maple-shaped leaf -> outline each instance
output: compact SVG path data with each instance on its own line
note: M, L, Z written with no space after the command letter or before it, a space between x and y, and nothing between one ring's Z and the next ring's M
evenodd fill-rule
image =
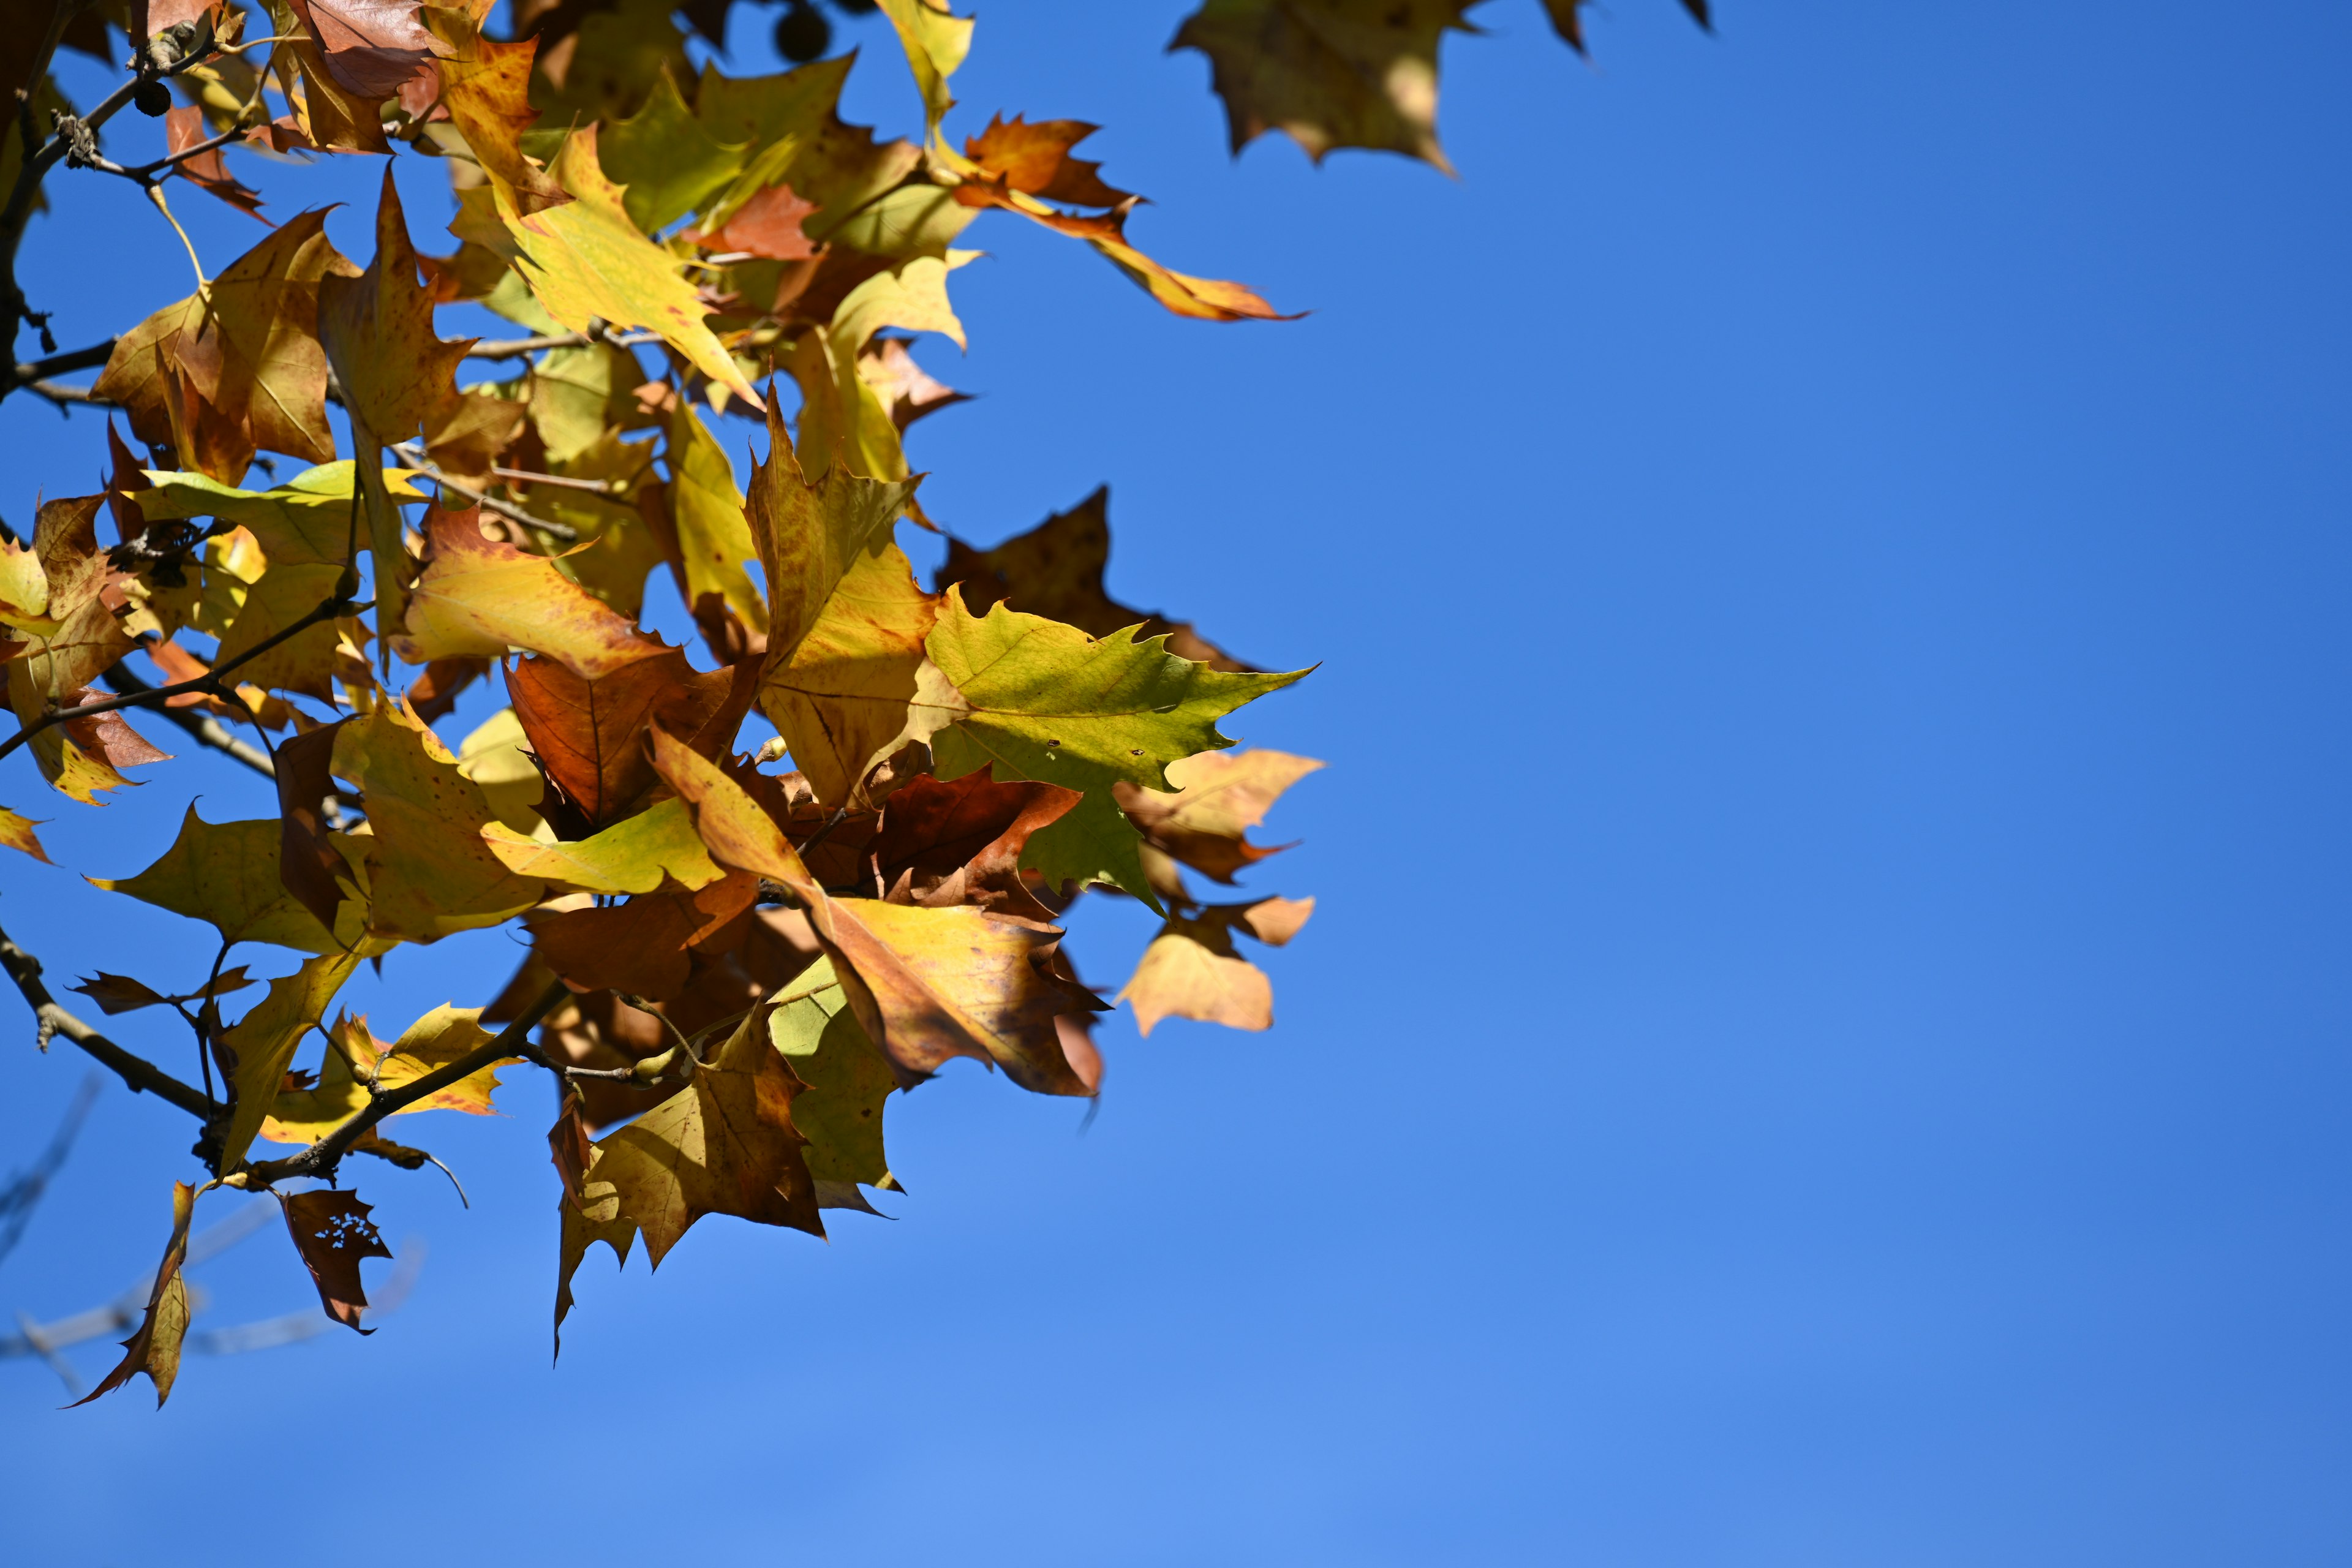
M998 917L973 907L926 908L829 896L818 886L772 816L714 763L656 728L654 759L664 778L695 814L698 829L715 859L775 880L800 900L810 923L836 965L860 1022L906 1086L919 1081L954 1057L966 1056L1001 1067L1017 1084L1036 1092L1088 1096L1095 1086L1073 1069L1064 1052L1057 1018L1099 1006L1093 995L1056 969L1054 960L1062 932L1031 921Z
M345 721L315 729L292 738L277 750L275 780L279 804L277 873L283 893L312 916L320 932L333 931L339 946L347 919L355 924L361 917L355 909L347 918L344 902L363 903L360 872L342 847L352 840L330 827L325 800L335 793L331 772L333 750Z
M678 275L677 260L645 237L624 208L622 190L605 177L598 163L595 127L576 132L564 144L551 174L576 200L536 213L499 212L522 255L524 278L549 315L571 331L583 331L598 319L617 329L640 328L657 332L709 380L757 407L761 399L709 329L696 289Z
M692 971L688 948L713 936L751 908L760 879L751 872L736 871L700 889L688 889L673 881L613 906L536 914L527 918L536 954L550 971L585 989L602 988L656 1001L668 1001L688 984Z
M1001 601L1012 608L1066 623L1098 637L1139 623L1146 635L1166 635L1170 652L1225 672L1251 670L1199 635L1192 625L1129 607L1109 596L1104 582L1111 546L1107 515L1108 487L1104 485L1067 511L1050 515L1042 524L985 551L950 536L947 559L937 578L940 585L960 584L963 600L976 614Z
M918 710L927 637L939 615L939 596L920 591L902 549L887 541L858 558L839 582L816 623L786 657L771 662L761 674L759 700L819 801L827 805L862 803L874 795L878 766L905 745L928 740L929 709Z
M346 458L310 468L284 483L263 491L244 490L198 473L147 470L142 476L148 483L132 502L147 522L213 516L247 528L270 566L341 563L350 535L354 464ZM380 470L386 494L399 502L428 499L406 470ZM371 538L363 515L359 539L363 548Z
M155 1274L140 1325L123 1343L124 1356L77 1405L86 1404L126 1384L134 1374L145 1374L156 1390L158 1409L165 1403L175 1380L191 1310L182 1268L185 1258L193 1211L198 1190L185 1183L173 1183L173 1222L170 1238Z
M548 29L540 33L545 48L532 96L551 120L572 124L612 121L635 113L664 74L683 81L692 73L682 30L674 20L671 0L614 0L577 16L576 48L564 49Z
M307 960L294 974L270 982L268 994L214 1042L213 1052L227 1091L231 1113L221 1132L220 1171L229 1173L242 1163L271 1110L296 1051L309 1033L320 1026L333 997L362 960L359 952L336 952Z
M90 497L45 502L39 509L31 552L9 550L0 566L7 580L0 618L30 637L29 645L15 646L5 666L8 701L21 724L31 725L54 710L73 707L102 695L88 688L137 645L115 611L120 597L108 590L121 581L97 541L95 523L101 498ZM143 743L116 712L50 725L27 742L46 779L72 797L94 805L93 792L124 784L116 766L159 760L164 755Z
M1119 805L1153 848L1230 886L1234 872L1278 851L1249 843L1245 836L1289 786L1324 763L1269 749L1205 752L1171 764L1167 776L1178 788L1172 795L1121 784L1114 788Z
M747 79L729 79L706 65L695 91L696 117L719 139L750 146L744 174L708 210L721 220L760 190L785 182L820 211L807 222L807 235L821 243L875 207L922 163L922 151L904 140L877 143L869 130L842 122L835 109L853 58L837 56L776 75Z
M373 1208L349 1191L322 1189L293 1194L277 1193L291 1237L318 1289L322 1306L331 1319L363 1334L373 1331L361 1327L361 1315L368 1303L361 1279L360 1262L366 1258L390 1258L393 1255L370 1216Z
M344 944L282 884L279 875L280 818L208 824L190 804L172 847L144 870L127 879L89 879L92 884L213 925L225 942L263 942L316 954L337 953Z
M318 623L248 659L253 650L289 629L338 594L343 568L336 564L274 565L249 589L232 626L222 637L215 662L248 658L236 673L239 679L267 690L289 690L331 701L336 678L363 678L368 665L359 650L364 634L360 621L349 616Z
M1271 128L1288 132L1318 163L1335 147L1357 147L1400 152L1453 172L1436 141L1438 45L1446 30L1468 30L1461 18L1476 0L1209 0L1181 26L1170 49L1195 48L1210 58L1213 89L1225 102L1234 153Z
M394 641L400 657L413 663L465 656L502 657L516 647L554 657L583 679L593 679L662 651L662 645L564 575L552 560L484 536L478 508L451 512L436 503L425 523L428 550L425 567L408 595L403 631Z
M781 363L800 387L803 398L794 446L803 470L821 473L837 466L856 476L887 480L907 479L909 473L898 427L878 390L869 386L860 373L860 361L824 327L812 327L793 342ZM908 514L920 515L909 497Z
M351 411L380 439L390 445L416 437L457 396L454 374L475 339L444 342L434 330L432 292L420 283L417 257L409 237L398 192L388 165L382 184L375 226L376 253L364 271L321 285L319 328Z
M280 1088L257 1136L272 1142L307 1144L327 1134L368 1105L371 1085L382 1092L395 1090L460 1058L493 1037L478 1021L481 1010L445 1005L426 1013L392 1043L374 1037L363 1018L341 1018L326 1033L328 1045L315 1084L300 1089ZM502 1058L392 1112L397 1116L440 1110L483 1116L492 1114L491 1102L500 1070L520 1064L520 1058Z
M766 1008L755 1008L680 1090L623 1129L589 1146L571 1205L591 1226L621 1235L576 1236L566 1226L558 1289L568 1299L570 1280L589 1239L605 1239L622 1258L630 1233L643 1234L649 1263L656 1266L699 1217L717 1213L824 1236L814 1188L790 1112L802 1086L770 1042Z
M6 807L0 807L0 845L20 851L46 863L53 863L33 830L38 824Z
M541 657L527 658L509 668L506 678L511 703L542 769L594 826L613 823L656 781L645 732L656 713L666 717L672 731L690 734L723 705L728 683L724 670L698 675L690 668L681 649L666 648L593 679L584 679L560 661Z
M950 598L926 644L931 659L952 686L952 721L931 736L936 773L948 780L992 763L998 780L1037 779L1086 792L1078 807L1031 840L1028 863L1052 880L1108 880L1157 909L1138 853L1140 840L1114 805L1109 786L1120 781L1146 788L1163 788L1167 763L1232 743L1216 731L1214 721L1251 700L1290 684L1307 673L1257 674L1219 671L1166 652L1162 637L1136 640L1134 628L1097 639L1070 626L993 605L984 616L972 616Z
M167 995L130 976L102 972L69 988L92 998L108 1016L157 1005L176 1005L229 994L257 983L242 965L226 971L194 992Z
M160 310L118 339L92 393L126 408L134 435L152 445L171 445L182 462L230 484L241 478L257 446L322 463L334 458L334 440L324 412L328 362L318 337L318 308L322 279L354 270L324 237L324 211L299 214L232 264L201 293Z
M183 159L172 172L214 196L267 224L260 216L261 201L258 194L232 177L222 152L218 148ZM171 110L164 117L169 154L178 156L211 139L202 109L192 106Z
M340 85L358 98L390 99L431 59L450 50L422 26L417 5L401 0L289 0L321 54L327 69Z
M744 496L735 487L733 467L713 434L688 405L681 401L669 424L670 515L676 531L685 596L689 607L702 607L706 595L714 595L754 633L767 631L766 604L744 567L758 553L746 519Z
M452 755L433 732L402 709L382 702L372 712L340 726L333 747L333 773L354 783L364 794L371 833L354 843L364 851L369 899L367 920L373 935L426 943L452 932L496 924L540 901L542 884L506 868L482 840L482 830L494 817L479 786L463 775Z
M770 1040L803 1087L792 1104L793 1124L806 1140L802 1154L815 1185L820 1206L850 1207L873 1212L857 1189L867 1185L888 1191L903 1191L890 1173L883 1137L885 1103L898 1084L888 1067L861 1029L830 960L823 958L777 994L768 1018Z
M768 416L770 456L754 469L746 516L768 585L769 665L783 662L815 626L836 588L860 557L883 540L916 489L916 482L861 478L836 465L819 470L814 481L806 478L780 416L771 405Z
M1100 128L1074 119L1029 122L1017 114L1008 124L999 115L978 135L966 140L965 153L987 175L1003 179L1011 188L1045 200L1072 205L1113 207L1129 199L1133 194L1110 187L1097 177L1098 163L1070 157L1071 149Z
M567 200L562 187L523 152L520 139L540 116L530 100L530 83L539 38L503 42L481 36L478 19L464 11L435 9L426 16L445 50L438 66L441 102L483 172L495 186L502 186L509 205L519 214L537 211Z
M1125 230L1128 216L1140 198L1129 197L1109 211L1094 214L1068 214L1013 186L1003 175L991 176L974 168L953 191L954 202L970 207L994 206L1015 212L1050 229L1084 241L1172 313L1192 319L1219 321L1297 320L1297 315L1280 313L1253 289L1235 282L1182 274L1160 263L1129 242Z
M698 211L741 175L750 150L746 143L721 141L693 115L679 91L675 79L665 69L635 115L605 125L600 132L600 157L607 176L625 189L624 206L637 228L656 234L686 215ZM730 245L712 248L742 248Z
M1171 919L1155 936L1118 998L1134 1005L1139 1033L1147 1036L1163 1017L1178 1016L1251 1030L1263 1030L1272 1026L1272 986L1264 973L1236 954L1232 935L1242 931L1272 946L1286 944L1311 915L1315 900L1270 898L1250 903L1208 907L1194 917Z
M724 873L707 857L687 809L674 800L665 801L582 840L547 843L495 823L485 826L482 837L493 854L512 870L574 890L596 894L648 893L670 879L691 889L717 881Z

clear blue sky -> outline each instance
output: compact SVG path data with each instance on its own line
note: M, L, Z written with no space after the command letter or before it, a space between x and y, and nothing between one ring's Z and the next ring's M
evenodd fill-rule
M1444 128L1459 182L1397 159L1261 144L1234 165L1200 58L1160 54L1184 4L992 3L961 86L967 130L998 109L1098 120L1108 178L1154 196L1133 232L1175 267L1251 281L1306 321L1224 329L1170 320L1083 250L1004 219L971 231L993 257L958 276L971 356L934 342L919 357L981 399L919 427L933 514L991 541L1112 483L1116 592L1184 617L1262 666L1325 665L1232 728L1332 763L1284 802L1256 887L1321 900L1301 940L1270 960L1281 1023L1269 1036L1112 1022L1099 1119L959 1067L891 1111L898 1220L843 1218L832 1244L706 1221L655 1279L591 1259L560 1369L547 1366L555 1223L540 1084L512 1094L511 1121L434 1130L475 1200L464 1214L437 1175L368 1179L389 1233L430 1242L420 1289L379 1333L189 1364L161 1417L140 1389L70 1415L39 1366L0 1364L0 1557L35 1564L253 1563L316 1552L358 1565L630 1559L1003 1564L2335 1565L2352 1560L2347 777L2347 12L2322 4L1723 2L1712 40L1666 0L1613 0L1588 68L1549 39L1533 0L1500 0L1447 49ZM0 1317L89 1305L152 1261L185 1120L114 1089L0 1285ZM119 183L63 175L28 271L68 347L185 290L177 248ZM59 975L175 962L192 928L12 858L0 915ZM94 487L100 430L19 397L0 411L11 517ZM84 1070L0 1003L0 1167L30 1156ZM513 952L488 935L395 955L372 1005L386 1017L486 996ZM58 805L51 846L78 870L128 872L169 841L171 808ZM202 1270L221 1321L301 1306L307 1282L272 1238ZM1092 908L1075 940L1088 975L1115 984L1149 930L1134 910ZM373 160L268 181L275 210L366 195ZM204 758L150 787L201 777L213 816L264 814L258 782ZM907 129L913 96L887 58L862 71L855 117ZM178 203L216 266L260 230L192 193ZM434 170L414 167L412 217L432 244ZM365 256L364 205L333 220L343 248ZM38 803L20 761L0 799Z

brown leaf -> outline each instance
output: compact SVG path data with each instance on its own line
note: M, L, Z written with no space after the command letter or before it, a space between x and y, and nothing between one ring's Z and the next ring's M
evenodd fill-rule
M528 657L508 669L506 679L510 701L545 774L578 806L593 828L614 822L656 781L645 731L657 713L681 731L691 733L721 707L732 676L724 670L698 674L690 668L682 650L667 648L594 679L584 678L562 662L543 656Z
M1018 862L1031 835L1058 819L1079 802L1080 793L1050 784L1028 782L996 784L985 767L947 784L919 774L892 794L883 807L880 828L868 851L879 882L889 900L942 907L965 903L1050 924L1051 916L1022 882Z
M201 989L188 994L165 995L132 977L102 972L69 989L92 997L105 1015L113 1016L154 1005L175 1005L233 993L256 983L243 965L226 971Z
M1237 929L1276 947L1289 942L1313 911L1314 901L1271 898L1251 903L1210 907L1194 919L1172 918L1155 937L1118 999L1133 1004L1139 1033L1147 1036L1163 1017L1179 1016L1249 1030L1263 1030L1272 1026L1272 991L1267 976L1235 952L1232 935Z
M217 148L180 163L175 173L226 203L262 221L259 211L261 202L257 193L238 182L230 174L222 150ZM174 156L210 139L202 109L191 106L171 110L165 116L168 152Z
M687 889L669 879L657 892L633 896L618 905L533 915L526 918L539 958L555 973L583 991L604 989L667 1002L688 984L692 965L687 949L716 933L752 906L760 880L753 873L738 871L698 889Z
M862 379L879 395L901 433L919 418L958 402L970 400L970 396L939 383L915 363L908 351L910 340L878 334L860 353L857 369Z
M965 152L989 174L1002 177L1012 188L1047 200L1076 205L1113 207L1131 198L1131 194L1109 187L1097 176L1099 163L1071 158L1068 151L1099 128L1079 121L1043 121L1030 124L1018 116L1008 124L999 115L982 134L966 140Z
M391 98L434 57L452 52L420 24L418 5L412 0L291 0L292 5L322 54L326 68L341 86L360 98L381 100Z
M715 231L694 230L683 236L688 241L717 253L740 253L774 260L791 261L814 258L823 248L803 233L802 221L816 210L814 205L796 195L789 185L780 184L759 190Z
M152 1286L140 1327L122 1344L125 1353L121 1362L76 1405L87 1404L127 1384L133 1374L146 1374L156 1390L159 1409L167 1399L176 1376L181 1352L191 1311L181 1270L184 1261L196 1189L176 1181L173 1185L173 1227Z
M131 452L110 417L107 420L110 468L106 487L107 502L117 529L119 542L131 542L143 534L147 523L133 496L154 489L153 482L146 477L143 464Z
M442 407L424 429L428 458L437 468L478 489L488 483L493 467L520 437L528 419L528 405L520 400L480 392L467 392Z
M1110 598L1103 584L1111 543L1107 520L1108 487L1103 486L1067 512L1053 515L1034 529L984 552L950 536L947 560L939 575L940 584L960 584L966 605L977 616L1002 601L1012 608L1066 623L1097 638L1141 623L1141 637L1166 634L1169 652L1226 672L1253 671L1199 636L1189 623L1175 623L1161 616L1135 610Z
M364 1334L373 1331L361 1327L360 1318L367 1303L359 1270L362 1258L393 1257L370 1216L371 1207L348 1190L322 1189L293 1194L278 1194L291 1237L319 1291L321 1303L330 1318Z
M453 711L459 695L475 681L486 676L492 661L486 657L469 656L432 660L410 684L405 694L410 706L425 723L433 723Z
M444 342L434 330L432 293L420 283L418 262L407 231L397 189L388 165L382 184L375 228L376 252L365 270L321 283L319 297L319 331L350 407L375 437L388 444L411 439L445 418L457 396L454 374L475 339Z
M1173 793L1142 789L1123 782L1114 784L1115 798L1151 847L1229 886L1235 872L1287 847L1260 847L1246 841L1245 830L1262 822L1268 809L1293 783L1325 765L1317 760L1262 749L1203 752L1169 765L1168 779L1180 787Z
M278 747L275 760L281 828L279 874L283 887L330 931L336 930L339 904L356 894L354 875L330 838L324 813L324 799L335 790L330 769L339 732L349 721L341 721L297 736Z

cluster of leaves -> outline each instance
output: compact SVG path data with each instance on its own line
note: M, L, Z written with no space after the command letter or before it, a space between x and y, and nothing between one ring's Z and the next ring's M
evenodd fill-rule
M330 1316L361 1327L361 1259L386 1255L361 1200L335 1182L352 1154L415 1170L433 1157L386 1123L429 1110L487 1114L502 1069L530 1063L566 1086L551 1143L562 1183L558 1323L590 1243L660 1258L706 1213L824 1234L823 1213L896 1187L881 1134L887 1097L969 1056L1036 1093L1091 1097L1103 1079L1091 1025L1108 1007L1064 953L1062 913L1088 887L1144 902L1166 921L1121 993L1145 1028L1171 1015L1265 1028L1270 991L1234 940L1288 941L1310 902L1204 902L1183 868L1221 885L1266 853L1245 835L1312 761L1231 746L1217 721L1304 672L1265 673L1107 594L1104 494L991 551L953 541L938 585L919 585L897 531L933 527L902 445L910 425L958 400L911 357L917 333L964 340L949 292L965 226L996 208L1079 240L1176 314L1220 322L1276 316L1251 289L1164 267L1126 235L1135 202L1073 153L1093 126L1001 116L957 144L940 130L972 26L929 0L882 0L924 105L919 140L883 140L838 115L847 57L759 78L692 68L667 1L517 9L518 37L488 35L486 0L442 7L365 0L163 0L112 10L28 6L32 61L110 19L129 43L134 79L85 116L44 77L51 134L12 136L11 190L32 192L57 161L135 180L167 221L170 194L191 184L268 226L257 245L194 288L118 336L79 401L111 409L104 491L41 504L29 542L0 542L0 657L21 749L57 793L94 806L166 754L130 721L136 709L247 757L275 780L274 813L215 823L188 805L174 844L153 866L93 885L209 924L205 973L98 976L77 987L108 1015L173 1012L195 1035L199 1085L128 1054L49 997L31 957L0 938L0 955L44 1023L199 1117L202 1181L174 1184L174 1228L144 1321L100 1394L142 1373L167 1394L189 1313L177 1270L198 1196L215 1186L275 1192ZM364 267L336 250L317 211L274 216L224 153L437 158L457 192L452 248L421 251L387 164ZM336 1000L362 962L512 921L529 936L528 961L487 1006L440 1006L386 1041ZM126 168L97 143L106 117L167 83L164 157ZM673 647L642 624L649 576L666 567L694 617L695 646ZM530 334L508 343L439 336L439 307L486 305ZM507 703L453 745L433 727L484 681ZM767 447L742 490L713 423L733 416ZM266 984L228 960L276 946L301 961ZM11 384L59 397L64 356L18 369ZM47 859L29 817L0 810L0 841ZM776 737L749 756L738 740L755 710ZM466 384L469 362L513 372ZM277 456L310 466L274 484Z
M530 1063L561 1081L558 1328L589 1245L659 1258L706 1213L823 1234L823 1213L897 1187L882 1137L887 1101L963 1055L1041 1094L1096 1095L1104 1073L1091 1023L1111 1005L1077 978L1058 922L1088 888L1139 900L1164 919L1119 994L1146 1033L1169 1016L1266 1028L1271 987L1235 942L1287 942L1313 900L1205 901L1185 873L1222 885L1270 852L1246 837L1313 760L1230 747L1218 721L1303 674L1255 670L1181 625L1110 598L1106 492L992 550L950 538L939 583L919 585L897 529L937 529L903 448L910 426L961 399L913 360L915 333L965 340L949 293L965 227L997 208L1088 246L1170 311L1210 322L1283 319L1247 287L1171 269L1128 237L1135 197L1075 153L1094 126L999 116L958 144L942 129L974 26L939 0L827 0L843 16L884 12L922 100L920 139L883 141L837 113L850 58L822 58L831 28L809 0L786 0L776 38L798 69L742 79L689 61L688 27L724 48L731 0L513 0L508 37L486 30L491 0L24 0L0 20L0 74L17 109L0 153L0 388L117 411L103 493L42 504L29 544L0 528L0 659L22 749L55 791L90 806L165 756L125 718L141 708L272 777L275 814L215 824L188 807L173 847L146 870L94 885L210 924L219 942L204 980L182 990L104 973L76 987L109 1015L169 1008L194 1033L201 1088L118 1046L49 995L34 958L0 934L0 961L52 1034L197 1117L205 1182L174 1184L173 1232L141 1326L98 1394L143 1373L168 1394L190 1310L179 1272L197 1198L215 1186L274 1192L330 1318L362 1327L361 1259L387 1255L362 1201L336 1181L352 1153L413 1171L437 1160L382 1131L393 1115L488 1112L502 1069ZM1208 55L1237 148L1278 127L1318 159L1334 147L1385 148L1445 166L1434 132L1437 47L1476 0L1208 0L1173 43ZM131 180L176 232L169 195L191 186L259 220L268 237L210 277L182 230L195 288L101 346L60 355L14 277L16 250L58 163ZM457 195L452 250L420 253L387 164L365 267L337 252L317 210L274 221L227 152L264 158L387 154L439 159ZM386 1042L336 1001L362 962L512 921L528 934L528 961L487 1006L436 1008ZM60 47L118 59L127 41L131 79L78 114L48 69ZM106 156L99 132L126 105L163 120L166 152L129 167ZM698 646L672 647L643 625L649 577L666 567L693 616ZM306 955L230 1023L222 1002L262 983L228 957L254 943ZM477 303L526 329L514 341L443 340L436 310ZM741 490L713 422L738 416L762 425L768 450ZM452 748L432 727L484 681L508 702ZM0 807L0 843L46 860L34 821ZM1555 29L1581 51L1580 0L1544 0ZM737 747L755 710L776 733L751 756ZM19 324L40 328L47 359L15 359ZM460 384L468 363L519 372ZM272 453L310 465L279 483Z

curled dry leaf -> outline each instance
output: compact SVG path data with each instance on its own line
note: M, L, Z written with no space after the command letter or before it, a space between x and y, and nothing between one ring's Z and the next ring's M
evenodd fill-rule
M278 1196L293 1242L318 1289L321 1304L330 1318L364 1335L373 1331L361 1326L361 1315L368 1303L361 1279L360 1262L368 1258L390 1258L393 1255L370 1216L373 1208L349 1191L325 1189Z

